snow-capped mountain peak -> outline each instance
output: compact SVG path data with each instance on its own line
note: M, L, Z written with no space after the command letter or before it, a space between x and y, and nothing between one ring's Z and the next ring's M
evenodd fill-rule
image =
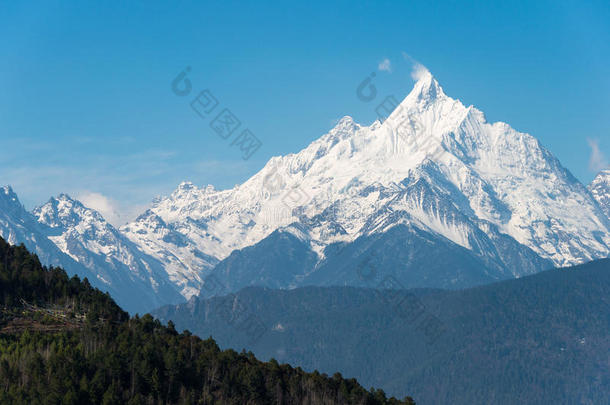
M33 223L33 219L25 209L18 197L10 185L0 187L0 230L9 243L16 243L19 239L17 235L22 234L23 230Z
M130 308L140 310L169 301L178 302L186 296L190 297L199 285L199 272L193 271L185 278L168 274L161 263L157 259L146 254L140 248L104 219L100 213L83 205L80 201L76 200L65 194L60 194L32 212L39 222L47 227L47 237L64 253L93 272L100 282L113 289L118 291L119 297ZM129 293L128 291L133 288L137 289ZM191 283L194 278L195 286Z
M591 193L598 203L610 221L610 168L608 168L603 170L599 173L588 187Z
M10 185L0 187L0 205L1 203L4 210L9 209L9 207L17 207L22 209L23 207L17 195L13 189Z
M0 194L4 194L6 196L16 196L11 186L10 185L7 185L0 187L0 190L3 192Z
M79 201L72 198L68 195L63 193L55 197L50 198L48 202L34 210L39 222L43 223L53 228L62 227L81 226L85 224L94 225L104 228L110 226L99 212L86 207Z
M271 158L260 171L240 185L224 190L183 182L168 196L155 198L150 208L134 221L116 230L98 213L63 193L30 213L25 211L10 187L0 188L0 231L18 241L22 239L32 244L41 239L54 243L40 251L58 249L54 257L65 256L92 272L101 284L114 287L120 297L139 310L138 297L131 297L129 289L142 290L147 304L176 302L200 293L206 274L217 271L240 280L233 287L267 279L274 286L295 286L303 282L338 283L359 283L352 271L340 269L348 263L357 267L362 257L378 253L379 269L385 265L410 286L449 287L524 275L556 265L574 264L610 255L609 171L602 171L587 191L532 135L517 131L504 122L489 123L481 111L449 96L430 72L421 70L413 89L401 102L382 106L389 109L387 118L367 126L356 123L349 115L340 119L329 132L296 153ZM343 246L350 257L339 256L335 246ZM443 252L431 260L431 252Z
M446 95L437 80L428 72L422 72L412 90L383 123L376 122L367 127L358 124L349 116L344 117L326 134L298 153L271 158L262 170L238 187L228 190L201 189L184 183L170 196L155 203L152 211L201 250L220 259L227 257L231 251L252 245L278 229L300 220L301 216L312 218L333 207L337 233L320 232L318 240L312 239L312 243L324 246L338 240L348 241L358 237L365 224L378 208L392 198L390 190L410 175L411 171L431 160L437 165L439 174L462 195L476 219L485 221L558 265L572 264L608 254L610 240L607 218L600 218L594 202L581 184L532 136L515 130L505 123L488 123L482 112ZM147 240L146 235L129 233L134 240ZM427 222L424 212L419 221ZM377 192L367 192L373 185Z
M115 228L111 225L95 210L85 207L82 203L66 194L60 194L59 196L50 198L47 203L34 209L33 213L36 217L39 223L46 225L51 229L49 238L64 252L80 262L90 260L83 257L91 254L109 257L118 254L121 236Z
M442 98L446 96L441 86L434 76L427 70L420 74L420 76L416 82L413 89L405 100L407 103L412 102L428 103L440 98Z

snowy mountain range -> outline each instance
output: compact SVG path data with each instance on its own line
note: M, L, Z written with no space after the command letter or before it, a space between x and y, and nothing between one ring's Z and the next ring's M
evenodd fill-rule
M0 235L12 244L22 243L37 254L43 264L63 267L69 274L87 278L95 286L112 294L120 303L133 312L146 312L155 307L168 302L178 303L185 300L178 289L183 283L170 279L162 264L154 258L145 254L127 238L111 225L97 212L87 208L77 201L64 194L50 200L30 213L25 210L16 195L10 187L2 187L0 191Z
M226 191L184 182L169 196L154 200L152 207L134 221L116 230L94 211L63 194L28 214L8 187L0 195L0 232L38 252L43 262L71 265L74 273L93 274L99 284L115 291L117 300L133 311L179 301L198 294L211 295L221 292L204 280L212 274L225 291L252 285L287 288L303 285L372 285L391 273L404 287L461 287L531 274L550 267L571 265L610 256L610 171L601 172L588 189L576 179L531 135L517 131L504 123L488 123L482 112L446 95L433 76L425 72L408 95L385 121L363 127L346 116L329 132L298 153L270 159L264 168L244 183Z

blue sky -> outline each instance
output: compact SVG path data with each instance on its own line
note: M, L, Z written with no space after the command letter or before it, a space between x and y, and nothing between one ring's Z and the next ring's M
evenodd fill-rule
M446 93L484 111L489 121L505 121L518 130L532 133L582 181L588 183L610 155L610 3L606 1L573 2L553 1L461 2L396 1L281 2L154 2L44 2L2 2L0 12L0 184L12 184L28 209L63 191L96 206L115 222L125 221L158 195L169 193L183 180L225 188L241 182L259 170L271 156L296 152L329 130L337 119L347 114L367 125L375 119L374 107L356 98L356 88L369 73L376 71L380 94L392 94L401 99L411 90L410 65L402 56L403 52L426 66L440 82ZM222 139L188 106L192 96L207 88L223 108L227 108L262 141L262 146L247 162L230 142ZM191 96L180 98L171 91L171 82L186 66L190 66ZM393 71L378 71L379 63L388 58Z

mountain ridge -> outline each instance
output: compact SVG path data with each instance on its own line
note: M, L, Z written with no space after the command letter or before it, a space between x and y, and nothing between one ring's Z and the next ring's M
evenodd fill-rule
M446 145L459 145L452 150L465 160L475 161L474 150L495 148L496 155L501 155L498 144L503 138L495 135L496 140L481 138L475 142L467 129L476 125L480 134L482 124L488 125L487 132L508 132L518 138L516 145L524 161L507 162L514 166L529 164L529 172L537 175L544 168L549 178L566 186L562 192L579 202L571 205L570 209L578 205L591 211L578 220L586 225L586 232L601 228L607 234L608 221L605 217L600 219L589 195L584 188L535 138L512 130L504 123L487 124L481 112L472 107L464 107L461 103L446 96L437 81L429 74L415 84L414 89L384 123L375 122L371 127L364 127L353 122L352 118L343 118L330 132L314 142L297 154L271 158L262 170L244 183L230 190L215 191L209 187L200 192L191 187L188 194L176 193L154 206L153 210L171 222L179 219L175 213L206 221L205 233L189 226L188 231L196 237L203 236L201 243L219 259L226 257L232 250L250 245L268 235L280 226L286 226L298 219L293 213L295 207L303 209L305 214L313 216L341 197L339 191L354 183L374 184L379 178L351 178L342 173L342 157L347 156L350 165L356 165L363 155L369 169L380 172L397 169L400 174L391 179L386 179L385 184L398 183L406 176L409 168L416 166L432 155L445 159L451 170L444 173L452 183L456 184L469 200L473 211L481 218L494 222L506 233L535 250L544 257L552 259L556 265L588 260L608 252L608 236L601 242L589 234L582 242L580 252L570 252L569 246L553 249L538 243L527 243L533 232L528 236L517 220L525 216L531 222L541 223L558 244L570 245L555 233L551 233L553 218L560 218L579 229L585 226L564 218L567 210L556 204L552 207L560 210L564 215L543 216L538 210L522 209L513 221L507 220L506 200L495 198L495 189L506 185L503 176L495 176L493 187L476 173L446 156ZM373 128L378 142L377 148L384 151L382 164L375 164L375 154L357 155L365 144L369 146L374 141L361 134ZM418 119L425 133L418 134L400 125L402 120L413 116L415 110L420 108ZM412 153L415 164L398 163L392 157L395 152L406 148ZM281 201L286 199L285 191L294 192L297 201L295 205L286 207ZM282 212L281 219L275 223L265 218L265 211ZM523 181L517 193L541 185ZM331 159L315 172L315 166L330 154L339 159ZM429 104L440 99L438 111L428 111ZM447 176L465 170L465 179ZM334 174L330 186L324 176L325 171ZM233 217L233 227L222 221L224 216ZM392 133L392 126L405 130L405 134ZM552 198L557 198L550 187L544 187ZM228 240L223 248L222 237ZM495 160L488 157L486 165ZM320 190L332 186L333 190ZM308 186L307 181L317 183Z
M75 257L99 275L99 263L106 261L124 269L125 277L151 275L145 294L155 291L155 284L168 287L165 300L187 299L200 293L207 277L222 272L214 270L235 252L257 245L277 232L296 235L301 255L317 254L317 260L308 260L292 270L293 280L284 278L280 254L258 250L255 259L268 253L280 260L275 263L244 262L232 264L244 269L240 279L248 281L247 265L253 265L251 283L256 283L255 275L285 280L279 287L287 289L313 277L327 263L341 259L356 268L364 257L353 249L350 257L329 257L338 251L331 246L347 246L363 239L377 240L398 225L415 232L400 232L402 247L396 244L398 251L424 239L441 249L469 251L457 268L475 260L483 266L477 269L488 280L518 277L552 267L581 263L610 255L610 218L606 215L610 188L601 180L587 189L536 139L501 122L488 123L482 111L447 96L436 79L427 71L387 118L365 127L346 115L331 130L297 153L273 157L246 182L224 191L183 182L168 196L154 199L152 206L135 220L117 229L106 227L104 218L97 218L99 235L91 239L78 230L80 224L62 225L67 231L51 226L38 214L38 218L59 250L70 253L66 237L81 253ZM397 268L380 269L387 272L400 271L411 286L438 287L450 284L444 259L416 280L407 276L419 263L405 255ZM325 282L345 282L337 275L329 274ZM395 255L397 251L377 251L377 255ZM111 251L102 255L102 245ZM4 234L18 234L6 228ZM447 275L441 280L434 272Z
M604 404L610 389L610 371L608 367L610 304L607 292L610 285L610 259L602 259L570 268L554 269L523 277L460 290L416 289L402 290L394 279L373 273L369 288L336 286L326 287L313 286L282 290L258 287L247 287L235 293L211 298L193 298L187 303L158 309L154 314L164 321L172 320L178 329L186 328L201 334L213 334L221 347L251 350L261 358L273 357L307 369L339 368L342 373L356 376L360 381L378 386L390 393L400 395L408 390L420 403L433 404L511 403L520 402L531 404L567 403ZM240 309L257 314L267 329L254 342L227 320Z

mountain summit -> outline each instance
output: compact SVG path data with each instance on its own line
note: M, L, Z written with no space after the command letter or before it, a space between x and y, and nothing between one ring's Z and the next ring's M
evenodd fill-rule
M604 212L610 221L610 168L606 168L608 169L603 170L597 175L593 181L589 186L589 190L597 201Z
M47 237L65 253L77 262L85 266L94 273L103 290L111 288L116 291L122 303L126 303L129 309L137 308L140 312L145 312L147 308L169 301L180 302L183 298L180 287L188 287L188 280L172 280L160 262L142 252L138 247L104 219L100 213L86 207L80 202L65 194L60 194L57 198L52 198L45 204L35 209L33 213L39 223L47 226ZM139 292L137 297L130 297L134 290Z
M470 241L476 231L507 236L556 265L569 265L609 255L609 220L599 212L598 205L584 187L531 135L516 131L503 122L488 123L482 112L446 95L435 78L427 72L422 74L413 89L385 121L362 127L346 116L329 132L298 153L271 159L261 171L244 183L230 190L198 189L191 186L186 190L181 186L174 194L155 203L151 211L184 235L203 252L223 260L234 250L254 244L282 227L323 214L331 222L309 229L312 247L323 257L323 248L334 242L350 242L363 235L365 230L388 231L367 224L379 218L381 206L390 205L394 211L402 210L420 227L450 240L467 249L472 249ZM405 180L425 176L455 213L440 210L441 200L422 200L409 206L401 205L398 198L408 185ZM135 243L148 243L156 237L140 231L147 226L140 220L123 228ZM464 228L457 220L457 212L473 223L477 230Z
M208 275L215 274L229 290L255 284L283 288L304 285L370 285L386 275L393 275L405 287L434 287L457 288L530 274L555 266L567 266L610 256L610 220L608 216L608 172L602 172L589 191L546 149L531 135L517 131L504 122L489 123L482 112L446 95L437 80L425 70L406 97L383 122L375 121L369 126L359 124L346 115L330 131L296 154L272 157L261 170L241 185L223 191L184 182L169 196L155 199L150 209L117 231L98 214L62 195L34 212L36 219L14 204L11 190L5 188L0 198L13 208L0 212L1 234L15 241L41 239L21 231L26 228L47 236L60 251L112 285L128 279L150 303L158 300L173 302L199 294ZM362 277L363 265L369 266L370 277ZM126 291L125 303L134 297Z

